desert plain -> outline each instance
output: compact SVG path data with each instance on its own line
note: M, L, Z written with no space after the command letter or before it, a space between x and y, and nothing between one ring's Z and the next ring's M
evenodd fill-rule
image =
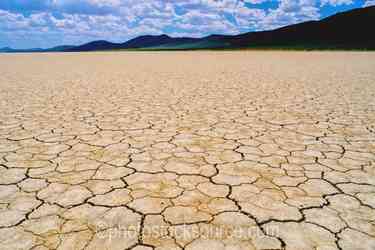
M93 249L165 250L169 249L204 250L267 249L310 250L375 250L375 53L359 52L313 52L239 51L233 52L202 51L198 52L118 52L0 55L0 250Z

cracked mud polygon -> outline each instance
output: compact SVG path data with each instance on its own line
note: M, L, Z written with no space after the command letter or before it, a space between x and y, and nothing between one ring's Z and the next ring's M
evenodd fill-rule
M241 52L140 52L118 53L16 54L0 56L0 249L31 249L36 250L59 249L132 249L136 250L167 249L220 249L357 250L375 250L375 54L363 52Z

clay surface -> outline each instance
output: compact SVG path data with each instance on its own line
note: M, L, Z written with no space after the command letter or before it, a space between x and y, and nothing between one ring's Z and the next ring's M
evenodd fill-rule
M0 55L0 248L4 250L25 249L41 250L48 249L121 249L148 250L152 249L221 250L247 249L330 250L375 250L375 53L327 52L240 52L150 52L31 54Z

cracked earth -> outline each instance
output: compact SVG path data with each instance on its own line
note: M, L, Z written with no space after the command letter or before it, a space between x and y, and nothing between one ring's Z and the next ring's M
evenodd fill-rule
M1 250L28 249L38 250L57 249L123 249L148 250L184 249L188 250L283 249L294 250L375 249L375 53L321 52L190 52L147 53L35 54L0 55L0 246Z

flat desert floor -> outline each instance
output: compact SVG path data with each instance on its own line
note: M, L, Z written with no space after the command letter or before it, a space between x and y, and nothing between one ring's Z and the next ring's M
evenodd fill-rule
M88 249L125 249L144 250L157 249L216 250L255 249L322 250L375 250L375 53L329 52L243 52L145 52L0 55L0 246L1 250Z

